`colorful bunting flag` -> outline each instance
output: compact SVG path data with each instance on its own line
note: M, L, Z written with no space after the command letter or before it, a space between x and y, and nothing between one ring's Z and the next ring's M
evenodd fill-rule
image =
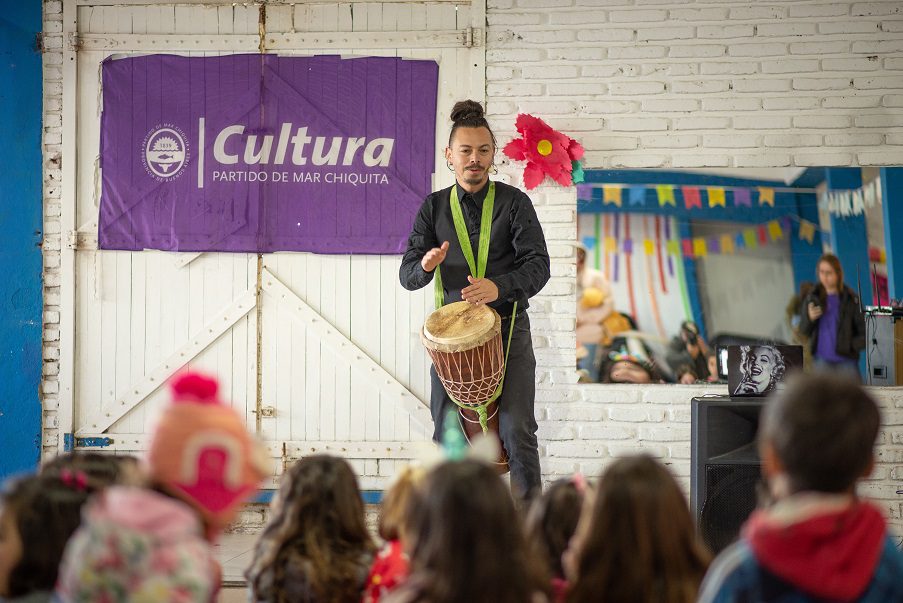
M646 255L654 255L655 251L655 247L653 239L645 239L643 243L644 247L644 251Z
M696 207L701 209L702 207L699 188L695 187L682 187L683 196L686 209L690 209Z
M757 187L759 191L759 205L761 206L766 204L774 208L774 200L775 192L773 188L765 187Z
M671 185L656 185L657 195L658 195L659 205L662 207L668 204L676 207L676 203L674 195L674 187Z
M725 207L725 190L722 188L709 188L708 191L709 208L718 206Z
M716 254L721 253L720 242L719 237L710 237L707 243L708 249L710 253L714 253Z
M745 232L741 232L736 235L735 239L736 249L746 249L746 237Z
M730 235L723 235L721 238L721 252L724 254L734 254L734 238Z
M753 249L757 248L756 230L752 229L745 229L742 234L744 243L746 248Z
M680 246L678 240L674 239L666 241L666 250L668 254L675 255L680 255Z
M737 207L745 206L746 207L751 207L751 194L749 189L741 188L733 191L734 204L736 208Z
M576 186L577 192L577 198L581 200L590 201L592 200L592 194L593 186L586 184L579 184Z
M693 238L693 252L696 257L704 257L707 255L707 251L706 240L703 238Z
M693 256L693 243L691 239L682 239L682 249L684 256L689 258Z
M768 223L768 232L772 240L775 241L779 240L783 238L783 231L781 226L778 220L773 220Z
M623 252L626 254L632 254L633 250L633 240L629 238L628 238L623 241Z
M811 244L814 242L814 237L816 229L815 224L806 220L801 220L799 230L799 239L804 240Z
M759 244L763 246L768 243L768 236L767 231L765 225L759 225L756 229Z
M638 205L644 205L646 196L646 187L631 187L629 190L629 202L631 206Z
M604 249L606 253L613 253L617 251L617 242L615 238L608 236L610 237L605 237L604 242Z
M622 206L622 191L621 187L613 186L603 186L603 205L612 204L616 205L618 208Z

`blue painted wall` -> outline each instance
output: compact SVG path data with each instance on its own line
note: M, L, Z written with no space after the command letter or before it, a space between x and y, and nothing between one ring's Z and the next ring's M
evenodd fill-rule
M34 468L39 460L41 440L41 408L39 389L41 372L42 304L41 272L42 208L42 168L41 147L42 77L41 56L36 46L36 35L41 29L41 0L26 0L5 5L0 17L0 138L0 163L4 176L0 192L0 268L4 272L0 284L0 451L0 478Z

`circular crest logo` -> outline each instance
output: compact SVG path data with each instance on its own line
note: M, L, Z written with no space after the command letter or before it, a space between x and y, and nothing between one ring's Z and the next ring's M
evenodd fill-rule
M170 124L163 124L150 131L144 141L143 146L143 160L146 170L159 180L169 180L178 176L188 161L189 155L185 141L187 136L177 127Z

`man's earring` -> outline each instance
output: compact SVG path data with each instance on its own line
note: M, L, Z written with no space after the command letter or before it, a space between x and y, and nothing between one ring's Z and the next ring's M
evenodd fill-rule
M451 161L447 161L447 167L449 171L454 172L454 168L450 162Z
M494 164L493 163L490 167L490 174L495 175L499 174L498 173L498 169L496 165Z

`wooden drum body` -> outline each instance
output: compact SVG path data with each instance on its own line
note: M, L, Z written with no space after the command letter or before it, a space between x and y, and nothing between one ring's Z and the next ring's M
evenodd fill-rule
M465 407L478 407L492 397L501 382L504 370L504 354L501 331L501 319L496 311L484 305L476 306L461 300L444 306L430 314L421 332L421 339L431 358L439 378L448 393L460 403L459 410L463 428L468 440L482 432L477 411ZM488 428L499 437L498 399L487 406ZM498 462L502 471L507 471L507 454L502 446L501 457Z

